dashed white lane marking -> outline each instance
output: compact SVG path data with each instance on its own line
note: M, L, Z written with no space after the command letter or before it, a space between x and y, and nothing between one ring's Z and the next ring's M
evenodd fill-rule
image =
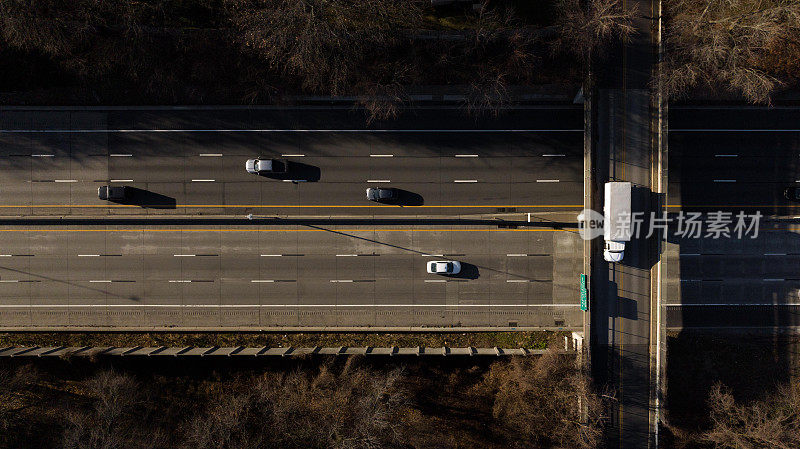
M131 179L111 179L110 182L132 182L135 180Z
M31 157L54 157L54 154L31 154Z
M420 254L421 256L426 257L444 257L444 255L442 254Z
M715 157L737 157L740 155L736 154L715 154Z
M478 180L473 180L475 179L471 180L455 180L452 182L457 183L476 183L479 181Z
M59 183L74 183L78 182L77 180L69 179L55 179L54 182Z
M109 280L89 280L89 283L110 283L113 281Z
M764 278L763 281L766 282L782 282L786 280L782 278L781 278Z
M280 156L285 157L305 157L305 154L283 154Z
M505 281L508 283L525 283L529 282L529 280L523 279L509 279Z
M331 283L351 283L354 281L351 279L349 280L330 280Z
M528 254L516 253L510 253L512 254L507 254L507 257L526 257L527 255Z
M175 254L172 256L177 257L194 257L197 255L195 254Z
M355 254L336 254L336 257L356 257L359 255Z
M567 155L565 154L542 154L542 157L564 157Z
M251 280L251 283L274 283L274 280Z
M167 282L172 283L190 283L193 281L189 280L170 280Z
M788 254L786 253L764 253L764 256L785 256Z
M216 180L212 179L193 179L190 181L195 182L213 182Z
M0 280L0 283L17 283L20 281L18 280Z
M100 257L100 255L98 254L79 254L76 256L81 257Z
M682 253L684 254L680 254L680 256L700 256L700 254L698 253Z
M109 154L110 157L133 157L133 155L131 154Z
M477 154L456 154L455 157L460 158L476 158L480 156Z
M427 279L423 281L427 283L443 283L447 281L445 280L435 280Z
M282 257L282 254L263 254L259 255L262 257Z
M202 157L221 157L224 155L221 153L200 153L199 156Z
M0 257L12 257L12 255L10 254L0 254Z
M392 181L388 180L368 180L365 182L370 183L389 183Z
M561 181L558 179L537 179L536 182L539 183L557 183Z
M370 154L370 157L374 157L378 158L383 157L394 157L394 155L392 154Z
M723 183L734 183L737 181L733 179L714 179L714 182Z

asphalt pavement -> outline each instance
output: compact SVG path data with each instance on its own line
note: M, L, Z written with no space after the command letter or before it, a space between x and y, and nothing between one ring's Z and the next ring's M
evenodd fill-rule
M580 329L584 320L574 288L581 266L580 240L572 223L582 200L582 106L565 105L515 108L497 118L469 119L456 108L423 108L407 111L395 122L366 125L361 112L337 107L183 109L5 109L0 116L0 158L6 164L0 184L0 329L344 329L349 328ZM255 157L285 157L301 168L305 179L277 179L245 173L244 162ZM380 205L366 201L364 190L376 186L403 189L414 202L398 205ZM98 200L96 187L106 184L135 187L135 199L122 205ZM465 266L462 274L446 277L425 273L426 260L458 260Z

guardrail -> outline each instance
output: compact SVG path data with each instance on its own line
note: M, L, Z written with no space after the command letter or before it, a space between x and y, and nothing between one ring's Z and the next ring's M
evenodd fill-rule
M460 348L440 347L433 348L419 347L274 347L195 347L191 346L179 347L141 347L95 347L91 346L77 347L44 347L35 346L31 347L0 347L0 357L104 357L108 356L131 357L238 357L326 355L419 356L526 356L543 354L547 350L534 350L522 348L505 349L496 347L486 348L464 347ZM559 353L574 354L575 350L571 348Z

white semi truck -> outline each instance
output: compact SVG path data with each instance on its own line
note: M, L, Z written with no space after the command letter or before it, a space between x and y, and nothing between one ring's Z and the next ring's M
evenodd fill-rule
M631 207L631 198L632 184L628 182L607 182L605 186L603 233L605 242L604 249L604 259L609 262L619 262L624 258L625 243L631 240L631 226L632 222Z

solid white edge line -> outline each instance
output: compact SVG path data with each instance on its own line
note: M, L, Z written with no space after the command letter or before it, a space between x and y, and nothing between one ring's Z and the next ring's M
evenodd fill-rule
M0 133L28 133L61 134L114 133L184 133L211 132L274 133L355 133L376 134L385 133L389 134L396 133L464 133L468 134L483 133L487 134L498 133L521 133L544 132L584 132L584 129L0 129Z
M156 308L335 308L340 307L347 308L351 307L374 308L406 308L413 307L417 308L428 307L456 308L463 307L483 308L506 307L551 307L578 308L580 304L276 304L272 305L262 304L244 304L240 305L230 304L107 304L64 304L46 305L42 304L18 305L0 304L0 309L21 308L94 308L98 307L107 308L145 308L149 307Z

